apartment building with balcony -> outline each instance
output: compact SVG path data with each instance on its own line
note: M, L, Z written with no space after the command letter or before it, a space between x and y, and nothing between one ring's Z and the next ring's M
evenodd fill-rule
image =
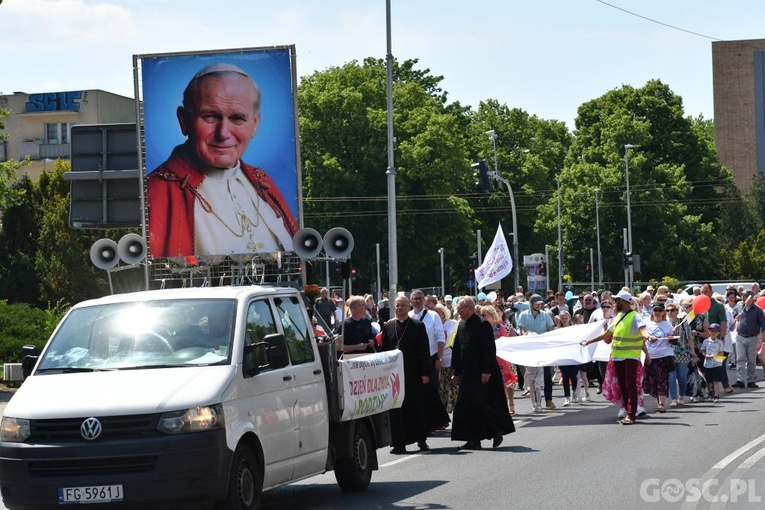
M29 156L31 163L23 169L28 175L35 177L58 158L70 159L71 136L71 126L79 124L134 123L136 116L134 99L127 97L96 89L97 90L61 91L34 93L15 92L8 95L0 95L0 110L9 110L9 114L4 120L5 128L0 134L8 135L7 139L0 142L0 160L12 159L21 160Z

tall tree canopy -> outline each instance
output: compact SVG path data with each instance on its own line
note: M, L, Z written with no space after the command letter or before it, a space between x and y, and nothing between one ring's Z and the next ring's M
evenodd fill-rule
M702 124L684 116L681 98L657 79L640 88L625 85L579 107L574 140L561 173L562 216L563 242L566 254L565 267L576 279L586 280L584 269L589 260L589 249L596 246L594 188L601 189L600 216L602 248L607 275L612 281L620 279L623 243L622 229L626 227L626 144L639 146L628 150L633 252L641 256L642 276L658 280L669 274L679 279L711 277L720 263L718 238L714 235L721 212L720 205L733 190L730 173L717 163L709 134ZM537 227L541 232L550 232L558 226L552 198L546 208L542 208Z
M301 143L304 183L304 223L323 232L334 226L344 226L354 235L357 247L352 256L362 275L367 276L375 256L375 244L379 242L383 255L388 251L387 192L387 115L386 70L384 61L370 58L361 63L353 62L316 73L303 79L299 88ZM460 257L468 250L473 234L471 221L472 211L463 195L471 189L468 155L458 105L446 105L446 96L439 88L441 77L431 75L429 70L414 70L416 60L394 65L394 117L399 273L399 282L404 288L429 282L436 284L434 265L439 247L445 247L447 261Z

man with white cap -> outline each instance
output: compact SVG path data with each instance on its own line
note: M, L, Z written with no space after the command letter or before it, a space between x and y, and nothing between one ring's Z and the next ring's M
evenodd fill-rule
M611 356L627 416L619 421L625 425L633 424L638 413L639 393L637 374L641 361L641 352L645 353L645 363L650 364L650 357L644 342L651 340L655 341L656 337L649 335L641 316L632 309L632 296L629 291L623 289L613 297L618 314L610 324L606 331L582 343L584 346L608 338L612 338L612 351Z
M444 305L449 311L451 315L454 315L455 310L454 309L453 300L453 296L448 294L444 296Z
M147 176L147 199L149 206L149 245L152 256L165 257L216 254L247 254L293 250L292 237L298 229L294 216L275 183L264 170L247 165L241 159L259 128L261 93L253 79L236 65L217 63L202 68L191 80L183 93L183 104L176 110L181 132L189 139L174 149L169 159Z

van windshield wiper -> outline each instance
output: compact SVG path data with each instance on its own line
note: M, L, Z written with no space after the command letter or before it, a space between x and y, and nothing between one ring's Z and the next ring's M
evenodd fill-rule
M170 368L176 368L180 367L191 366L184 364L144 364L146 365L141 365L120 367L119 370L134 370L147 369Z
M38 373L51 372L55 371L65 373L95 372L100 371L110 371L115 369L105 368L77 367L49 367L47 368L41 368L35 371Z

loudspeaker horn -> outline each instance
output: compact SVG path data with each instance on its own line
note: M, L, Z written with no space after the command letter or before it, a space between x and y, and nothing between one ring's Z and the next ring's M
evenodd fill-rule
M293 249L298 256L303 259L312 259L318 256L322 249L322 238L318 231L312 228L301 228L293 237Z
M143 237L134 233L130 233L125 235L119 240L117 252L121 260L127 264L137 264L144 260L147 250L146 243Z
M92 263L98 268L107 270L115 266L119 262L118 251L118 246L116 242L107 238L102 238L93 243L90 250L90 258Z
M325 235L323 241L325 253L329 257L337 259L343 259L348 258L354 247L354 241L353 237L349 231L340 227L336 227L329 230Z

